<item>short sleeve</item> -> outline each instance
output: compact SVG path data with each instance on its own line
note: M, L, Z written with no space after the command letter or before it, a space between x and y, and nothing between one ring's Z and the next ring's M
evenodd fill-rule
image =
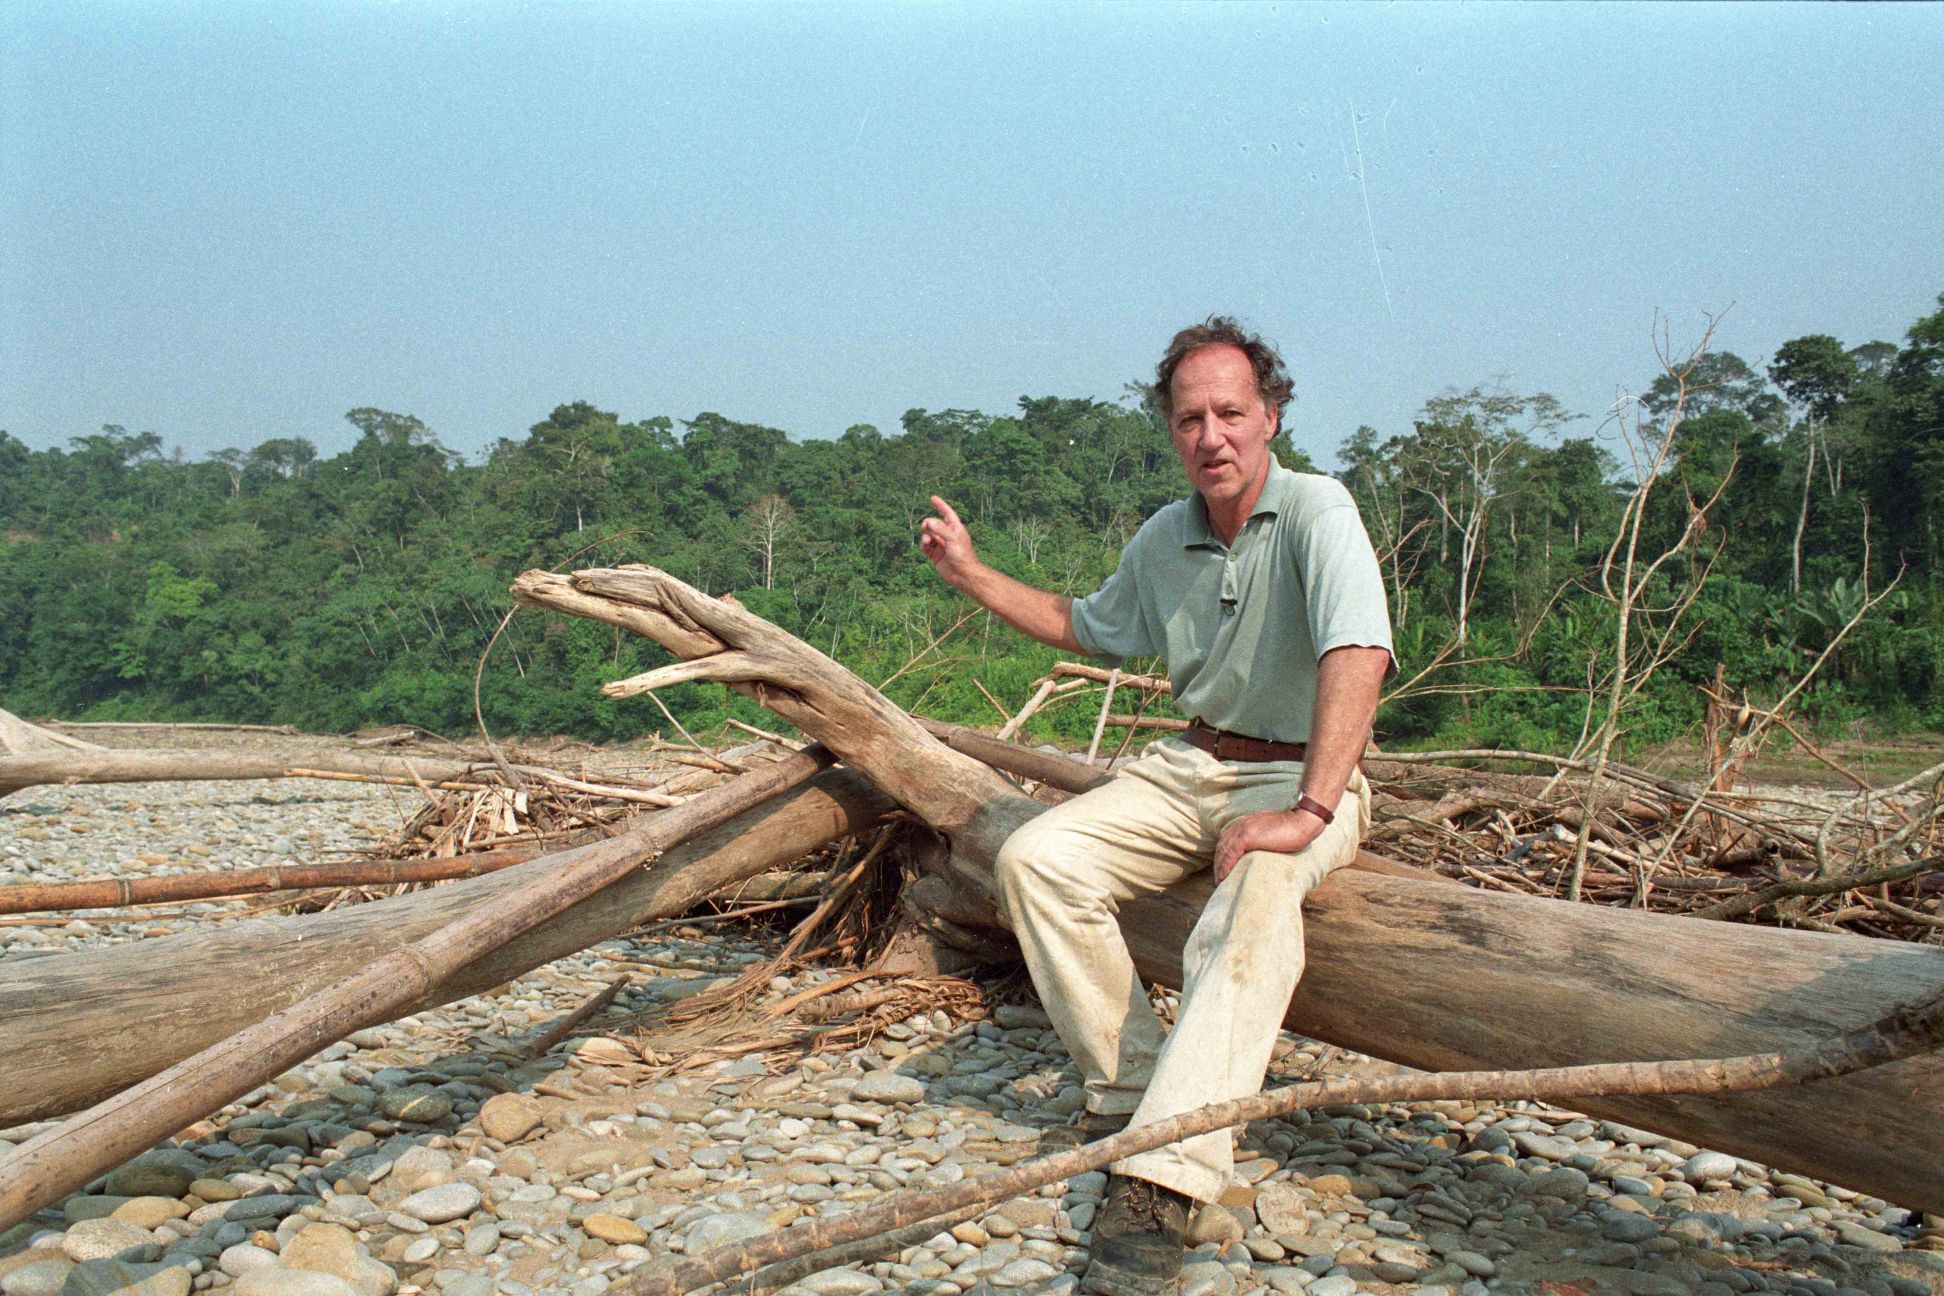
M1138 534L1123 552L1116 569L1096 592L1072 603L1070 616L1073 635L1088 653L1114 667L1128 658L1159 653L1163 647L1152 626L1140 594L1139 572L1142 535Z
M1379 647L1391 652L1395 669L1392 633L1381 569L1355 504L1347 502L1320 510L1307 528L1300 560L1312 639L1318 659L1334 648L1350 646Z

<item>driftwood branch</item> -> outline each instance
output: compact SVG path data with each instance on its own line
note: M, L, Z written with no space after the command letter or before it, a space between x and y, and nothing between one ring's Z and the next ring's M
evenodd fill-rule
M364 861L319 865L279 865L218 872L202 872L150 877L91 879L65 883L23 884L0 887L0 914L126 907L187 902L270 892L350 887L391 886L468 878L521 864L537 857L533 850L497 850L452 857Z
M1615 1063L1531 1070L1413 1074L1303 1083L1201 1108L1067 1151L934 1189L901 1192L834 1219L821 1219L670 1264L615 1289L624 1296L679 1296L717 1282L759 1273L761 1268L1023 1194L1044 1185L1200 1134L1307 1109L1345 1103L1387 1103L1463 1099L1583 1099L1594 1096L1728 1093L1800 1085L1866 1069L1938 1048L1944 1041L1944 993L1823 1043L1788 1051L1708 1059Z

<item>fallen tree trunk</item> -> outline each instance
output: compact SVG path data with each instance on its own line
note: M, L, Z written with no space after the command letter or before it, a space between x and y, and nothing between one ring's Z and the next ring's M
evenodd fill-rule
M1309 968L1285 1020L1308 1035L1412 1066L1436 1070L1521 1068L1768 1052L1807 1046L1944 988L1944 951L1899 942L1722 924L1474 890L1437 879L1381 875L1360 869L1340 871L1317 890L1308 908ZM521 600L645 633L687 660L607 688L618 697L685 680L718 679L751 694L872 777L909 809L951 838L953 874L990 892L991 862L1006 833L1040 808L998 776L942 745L855 676L771 624L649 567L626 567L560 575L526 572L513 587ZM1595 1113L1883 1196L1905 1206L1944 1212L1944 1056L1933 1053L1795 1090L1719 1096L1605 1098L1585 1105ZM1180 952L1211 888L1205 876L1122 909L1122 924L1143 976L1178 985Z
M437 928L591 847L584 847L438 888L315 915L255 919L222 927L63 955L0 963L0 1126L44 1119L80 1109L143 1079ZM854 773L837 769L671 851L651 868L639 871L442 980L398 1012L401 1016L489 990L537 967L659 918L681 914L720 888L790 863L824 842L865 830L891 810L891 802Z

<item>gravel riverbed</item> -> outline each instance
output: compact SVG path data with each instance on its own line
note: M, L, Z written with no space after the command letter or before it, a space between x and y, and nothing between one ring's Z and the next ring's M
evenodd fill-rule
M482 996L353 1036L0 1238L0 1294L22 1296L233 1289L237 1296L363 1296L559 1292L596 1296L652 1262L839 1215L892 1190L947 1182L1029 1156L1081 1106L1072 1066L1037 1008L1006 1005L981 1022L919 1014L851 1053L743 1060L645 1082L596 1039L523 1063L509 1048L629 969L623 1009L674 999L765 956L764 945L688 930L610 942ZM1540 1105L1427 1104L1329 1108L1243 1130L1236 1182L1221 1205L1199 1213L1182 1296L1504 1293L1897 1296L1944 1291L1944 1219L1647 1133ZM389 833L416 807L418 791L347 783L276 782L31 789L0 802L0 885L321 860ZM1077 1282L1104 1179L1089 1173L1009 1202L882 1260L804 1277L789 1295L1069 1293ZM0 924L0 960L46 957L233 920L265 902L260 898L177 907L132 921L94 911ZM1382 1065L1291 1036L1279 1046L1278 1072L1348 1074ZM774 980L776 1000L827 974ZM1 1155L41 1127L0 1131Z

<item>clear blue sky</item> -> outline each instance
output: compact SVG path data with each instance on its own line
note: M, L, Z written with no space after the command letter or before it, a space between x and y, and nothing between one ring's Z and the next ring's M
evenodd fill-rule
M116 422L199 454L301 435L331 453L352 440L342 413L363 404L416 414L469 454L579 398L632 418L714 411L819 438L864 421L892 430L907 407L1010 410L1020 394L1119 397L1177 327L1216 308L1238 312L1283 345L1297 381L1295 441L1324 459L1359 422L1400 431L1429 395L1499 377L1591 415L1652 378L1656 311L1684 338L1732 302L1719 342L1753 361L1804 332L1896 341L1944 287L1944 151L1939 148L1944 7L1676 5L790 5L13 3L0 10L0 427L39 447Z

